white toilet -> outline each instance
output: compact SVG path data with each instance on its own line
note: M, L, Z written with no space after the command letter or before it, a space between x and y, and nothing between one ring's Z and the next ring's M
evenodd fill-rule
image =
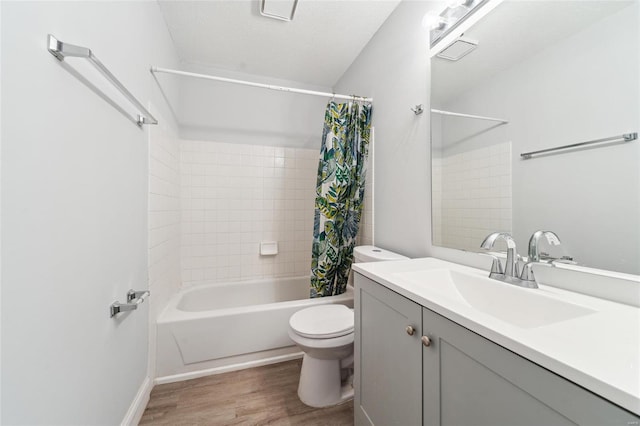
M353 366L354 318L353 310L342 304L331 304L311 307L298 311L291 316L289 323L289 336L304 353L298 391L299 399L307 405L314 407L324 407L338 404L350 400L353 396L352 378ZM408 259L407 257L372 246L360 246L354 248L354 263Z

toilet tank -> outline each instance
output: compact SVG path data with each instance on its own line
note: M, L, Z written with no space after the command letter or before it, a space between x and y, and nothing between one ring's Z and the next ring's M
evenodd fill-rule
M372 245L366 245L364 246L356 246L354 249L354 259L353 263L375 262L397 260L405 260L410 258ZM353 286L353 271L350 271L348 279L348 285Z
M358 246L354 248L354 263L373 262L397 260L405 260L410 258L372 245L367 245L365 246Z

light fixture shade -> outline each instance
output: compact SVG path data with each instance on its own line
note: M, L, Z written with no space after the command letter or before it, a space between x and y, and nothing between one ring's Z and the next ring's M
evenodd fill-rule
M447 2L447 6L450 8L456 8L462 5L467 1L465 0L448 0Z
M442 29L446 24L446 22L443 17L439 15L433 11L431 11L426 13L423 17L422 22L422 26L430 30L438 29Z
M449 5L439 16L443 19L444 25L435 27L431 27L430 34L430 45L432 49L437 43L448 35L451 31L455 30L458 26L479 9L491 1L492 0L449 0Z
M260 14L263 16L274 19L285 21L292 21L297 7L298 0L261 0Z

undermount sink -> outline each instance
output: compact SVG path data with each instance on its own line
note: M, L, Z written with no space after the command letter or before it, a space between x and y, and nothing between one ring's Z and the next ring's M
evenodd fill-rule
M521 328L534 328L572 319L591 314L595 310L547 296L537 289L525 289L491 279L449 269L430 269L417 271L397 273L398 278L423 287L427 286L434 296L443 297L457 303L461 303L476 310Z

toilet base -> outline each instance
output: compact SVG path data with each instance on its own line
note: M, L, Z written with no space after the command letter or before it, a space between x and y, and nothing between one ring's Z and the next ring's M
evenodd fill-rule
M354 394L353 387L350 378L342 380L341 360L330 360L313 358L306 354L304 354L298 390L298 396L303 403L309 406L317 408L325 407L339 404L352 399Z

